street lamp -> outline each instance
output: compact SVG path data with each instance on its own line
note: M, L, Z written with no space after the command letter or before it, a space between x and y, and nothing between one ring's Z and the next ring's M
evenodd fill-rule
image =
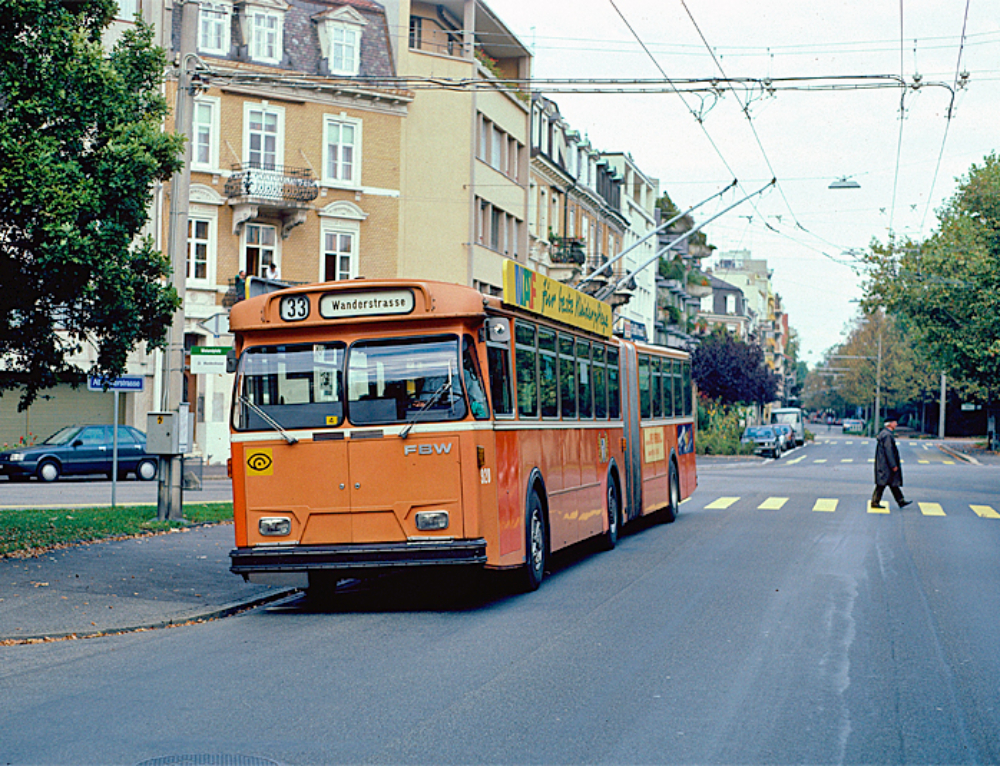
M856 181L848 177L844 176L839 179L832 182L828 187L830 189L855 189L860 188L860 184Z

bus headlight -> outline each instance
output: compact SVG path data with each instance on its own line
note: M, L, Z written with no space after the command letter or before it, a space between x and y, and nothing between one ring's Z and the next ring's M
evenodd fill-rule
M449 524L449 516L448 511L442 510L435 511L419 512L415 515L415 521L417 529L422 531L439 530L447 529Z
M258 527L259 531L262 536L288 536L291 532L291 520L286 517L264 517L259 520Z

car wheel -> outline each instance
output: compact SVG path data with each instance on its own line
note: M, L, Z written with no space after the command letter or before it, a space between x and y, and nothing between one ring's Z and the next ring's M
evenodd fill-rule
M609 551L615 547L618 539L620 528L620 505L617 486L613 479L610 475L608 478L608 487L606 495L606 507L608 522L608 530L602 535L602 548Z
M59 464L52 460L46 460L37 468L37 474L39 479L46 482L54 482L61 476L61 470Z
M521 590L526 592L536 590L540 585L544 577L547 555L544 510L536 491L532 490L529 494L526 512L526 562L521 572Z
M157 462L150 459L144 459L137 464L135 473L138 480L143 481L149 481L154 479L157 474Z
M775 447L774 452L773 450L774 459L779 459L781 455L781 451L780 447Z

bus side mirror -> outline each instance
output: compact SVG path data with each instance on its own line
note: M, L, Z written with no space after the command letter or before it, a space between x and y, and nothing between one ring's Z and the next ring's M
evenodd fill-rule
M509 347L510 338L511 336L509 322L507 319L499 318L486 318L485 323L486 335L488 343Z
M226 369L227 373L235 373L238 366L238 360L234 348L230 348L226 357Z

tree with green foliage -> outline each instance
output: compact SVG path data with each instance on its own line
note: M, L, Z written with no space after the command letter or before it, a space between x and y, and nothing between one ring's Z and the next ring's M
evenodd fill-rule
M721 328L718 329L702 339L700 344L692 354L692 374L700 393L714 401L726 404L738 403L763 405L776 399L778 387L778 377L765 363L763 352L759 346L740 341Z
M116 376L124 372L127 356L136 345L161 346L178 302L175 290L166 283L170 265L148 238L137 238L147 220L154 182L167 180L181 164L182 137L164 132L162 122L169 109L160 89L165 65L164 52L152 44L152 29L138 21L109 52L102 44L102 34L114 19L116 0L0 0L0 219L0 392L18 388L21 408L28 406L40 391L62 382L80 382L83 373ZM88 343L96 349L94 369L80 370L72 359Z
M994 396L1000 383L1000 158L995 153L986 157L982 165L973 165L967 176L960 180L958 190L939 212L940 227L924 242L890 239L886 245L875 241L866 257L868 269L864 304L869 311L880 306L906 320L938 369L958 380L978 386Z

